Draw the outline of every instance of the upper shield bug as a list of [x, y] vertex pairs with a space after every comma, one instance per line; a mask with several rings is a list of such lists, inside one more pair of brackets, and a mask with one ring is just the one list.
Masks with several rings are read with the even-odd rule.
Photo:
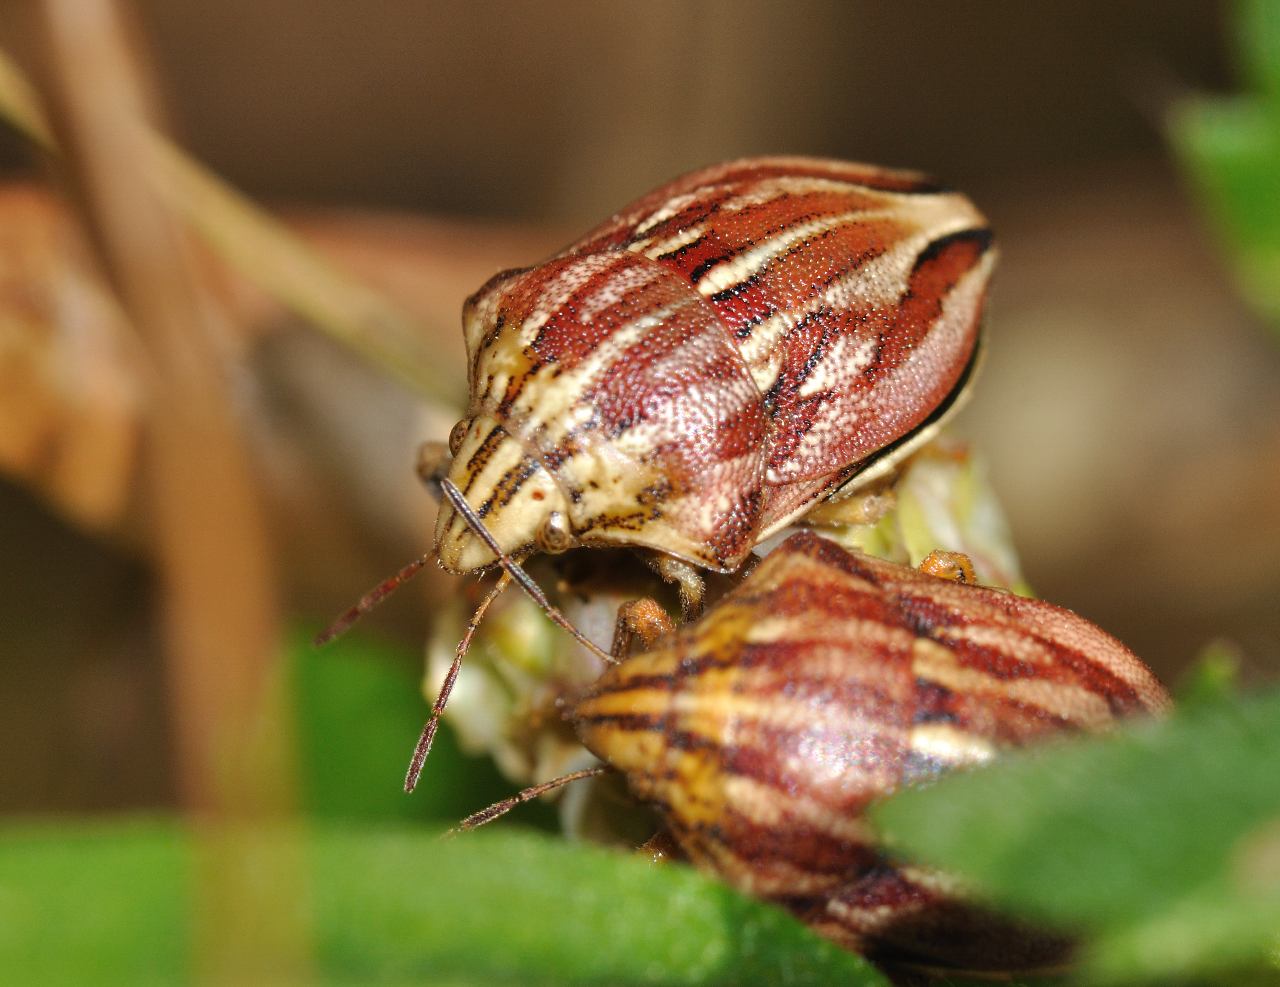
[[[821, 159], [778, 157], [739, 160], [693, 172], [647, 194], [547, 262], [497, 275], [466, 302], [463, 318], [470, 373], [470, 407], [449, 438], [452, 463], [436, 472], [453, 482], [508, 556], [589, 546], [645, 548], [663, 576], [679, 583], [687, 614], [701, 606], [700, 570], [734, 572], [758, 543], [821, 501], [914, 448], [958, 402], [976, 360], [980, 318], [995, 254], [987, 222], [967, 198], [915, 173]], [[437, 518], [436, 549], [443, 568], [458, 574], [491, 565], [496, 555], [448, 502]]]
[[[868, 804], [904, 786], [925, 783], [944, 771], [981, 764], [1009, 750], [1073, 732], [1106, 731], [1127, 715], [1164, 713], [1171, 701], [1150, 670], [1122, 644], [1081, 617], [1050, 604], [966, 583], [968, 560], [936, 558], [929, 568], [945, 578], [849, 551], [808, 531], [791, 536], [701, 618], [611, 667], [565, 708], [585, 746], [626, 779], [629, 790], [656, 809], [676, 847], [695, 864], [752, 895], [779, 902], [836, 943], [883, 959], [976, 972], [1045, 969], [1065, 960], [1071, 943], [971, 905], [948, 876], [900, 861], [884, 850], [863, 814]], [[580, 771], [526, 791], [463, 822], [468, 829], [551, 787], [592, 772]]]
[[[513, 577], [564, 627], [596, 651], [558, 614], [517, 563], [533, 552], [559, 553], [577, 546], [642, 548], [661, 576], [679, 584], [682, 612], [689, 618], [702, 606], [702, 570], [736, 572], [760, 542], [827, 498], [847, 493], [926, 441], [960, 401], [977, 361], [979, 325], [995, 254], [986, 220], [965, 197], [915, 173], [821, 159], [782, 157], [741, 160], [693, 172], [638, 200], [560, 253], [536, 267], [499, 273], [465, 303], [463, 318], [469, 365], [470, 405], [449, 436], [450, 464], [419, 465], [445, 492], [436, 527], [436, 554], [444, 569], [461, 574], [501, 562]], [[329, 639], [425, 563], [421, 558], [369, 594], [320, 636]], [[411, 787], [457, 673], [474, 621], [442, 687], [408, 778]]]

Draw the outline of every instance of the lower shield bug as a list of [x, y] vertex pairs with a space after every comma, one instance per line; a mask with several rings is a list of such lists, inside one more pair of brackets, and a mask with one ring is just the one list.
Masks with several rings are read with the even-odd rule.
[[[883, 958], [974, 971], [1043, 969], [1063, 961], [1070, 943], [969, 905], [947, 876], [897, 861], [881, 847], [863, 814], [868, 804], [904, 786], [921, 784], [949, 770], [982, 764], [1001, 753], [1068, 733], [1106, 731], [1126, 716], [1166, 712], [1171, 700], [1148, 668], [1123, 645], [1081, 617], [1050, 604], [937, 576], [848, 551], [809, 531], [790, 537], [701, 618], [611, 667], [567, 707], [584, 745], [624, 778], [632, 794], [655, 808], [676, 848], [690, 861], [749, 894], [780, 903], [837, 944]], [[468, 829], [559, 783], [536, 786], [463, 822]], [[965, 563], [951, 558], [940, 569], [963, 574]]]

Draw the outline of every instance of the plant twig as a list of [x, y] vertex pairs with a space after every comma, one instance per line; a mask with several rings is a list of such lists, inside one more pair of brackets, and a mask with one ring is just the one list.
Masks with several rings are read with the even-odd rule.
[[45, 0], [43, 7], [52, 113], [49, 128], [62, 148], [86, 226], [149, 360], [146, 482], [164, 609], [167, 665], [181, 796], [198, 833], [202, 869], [196, 882], [197, 970], [202, 979], [218, 983], [305, 980], [309, 964], [298, 902], [303, 885], [300, 860], [260, 851], [263, 819], [279, 822], [293, 809], [292, 718], [283, 687], [279, 611], [267, 524], [232, 403], [228, 318], [198, 274], [189, 237], [175, 217], [173, 199], [160, 196], [150, 176], [156, 140], [118, 6], [113, 0]]
[[[465, 380], [445, 372], [431, 346], [431, 336], [415, 319], [380, 293], [361, 284], [321, 257], [279, 222], [152, 129], [146, 126], [139, 136], [138, 168], [156, 187], [169, 208], [181, 216], [224, 261], [263, 290], [374, 366], [420, 395], [442, 403], [459, 405], [465, 397]], [[0, 115], [46, 152], [60, 153], [39, 98], [19, 68], [0, 51]]]

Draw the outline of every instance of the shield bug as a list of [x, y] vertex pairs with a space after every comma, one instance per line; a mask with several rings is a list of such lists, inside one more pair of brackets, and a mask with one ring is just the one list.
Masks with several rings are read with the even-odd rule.
[[[571, 728], [554, 713], [557, 700], [576, 693], [600, 674], [604, 665], [598, 657], [568, 644], [528, 598], [508, 593], [487, 612], [445, 713], [467, 752], [492, 756], [512, 782], [521, 788], [591, 762]], [[909, 458], [891, 481], [862, 490], [856, 499], [872, 500], [864, 523], [852, 524], [851, 500], [842, 501], [840, 526], [821, 524], [821, 516], [807, 515], [805, 525], [820, 524], [823, 535], [848, 548], [907, 565], [924, 564], [934, 545], [944, 544], [968, 554], [976, 568], [974, 582], [1005, 588], [1023, 586], [1009, 530], [982, 463], [964, 443], [939, 438]], [[625, 552], [574, 552], [570, 556], [535, 559], [531, 575], [554, 590], [553, 601], [565, 608], [565, 615], [594, 641], [609, 642], [620, 606], [654, 591], [654, 577]], [[423, 693], [434, 699], [452, 664], [458, 640], [479, 597], [479, 585], [436, 609], [428, 641]], [[559, 804], [565, 831], [578, 833], [585, 818], [601, 819], [616, 802], [616, 781], [606, 786], [583, 786]], [[754, 549], [759, 557], [775, 546], [772, 539]]]
[[[988, 223], [967, 198], [914, 173], [820, 159], [783, 157], [739, 160], [693, 172], [643, 197], [542, 265], [498, 274], [467, 301], [463, 318], [469, 363], [470, 407], [449, 438], [452, 463], [438, 472], [453, 481], [506, 554], [557, 553], [579, 546], [645, 549], [663, 576], [679, 583], [686, 614], [701, 606], [700, 570], [735, 572], [756, 544], [838, 491], [846, 492], [926, 439], [962, 395], [976, 360], [979, 324], [994, 254]], [[459, 511], [446, 502], [437, 518], [436, 551], [445, 569], [461, 574], [491, 565], [496, 555]]]
[[[579, 736], [608, 769], [621, 772], [633, 794], [656, 809], [675, 845], [693, 864], [758, 897], [780, 903], [838, 944], [882, 958], [974, 971], [1043, 969], [1063, 961], [1071, 944], [968, 904], [947, 876], [897, 861], [881, 847], [862, 813], [872, 801], [956, 768], [981, 764], [1003, 752], [1067, 733], [1105, 731], [1130, 714], [1162, 714], [1171, 701], [1151, 672], [1123, 645], [1078, 615], [1049, 604], [852, 553], [808, 531], [790, 537], [700, 619], [606, 671], [568, 707]], [[485, 821], [551, 785], [542, 785], [468, 819], [465, 828]], [[967, 565], [954, 559], [940, 570], [964, 574]]]

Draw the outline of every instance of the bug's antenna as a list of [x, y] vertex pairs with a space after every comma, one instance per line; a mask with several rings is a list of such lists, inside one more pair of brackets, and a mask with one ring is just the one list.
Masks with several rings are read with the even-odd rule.
[[430, 752], [442, 715], [459, 673], [462, 661], [468, 651], [475, 633], [489, 606], [511, 582], [509, 574], [504, 570], [495, 585], [483, 599], [469, 620], [464, 633], [455, 650], [455, 656], [441, 686], [430, 715], [421, 733], [413, 753], [404, 783], [404, 791], [409, 794], [415, 789], [426, 760]]
[[313, 646], [320, 647], [346, 632], [358, 620], [381, 603], [384, 599], [417, 574], [434, 555], [434, 552], [422, 556], [406, 565], [394, 575], [384, 580], [364, 595], [351, 607], [333, 621], [313, 639]]
[[550, 619], [568, 633], [580, 644], [608, 664], [617, 664], [616, 658], [585, 637], [560, 611], [551, 604], [543, 591], [521, 566], [502, 550], [493, 536], [453, 482], [447, 477], [441, 480], [442, 491], [451, 504], [468, 525], [486, 544], [495, 555], [504, 570], [546, 614]]
[[605, 773], [610, 769], [602, 765], [576, 771], [528, 788], [509, 798], [500, 801], [464, 819], [445, 835], [454, 836], [461, 832], [471, 830], [495, 820], [512, 809], [545, 793], [556, 789], [575, 781]]

